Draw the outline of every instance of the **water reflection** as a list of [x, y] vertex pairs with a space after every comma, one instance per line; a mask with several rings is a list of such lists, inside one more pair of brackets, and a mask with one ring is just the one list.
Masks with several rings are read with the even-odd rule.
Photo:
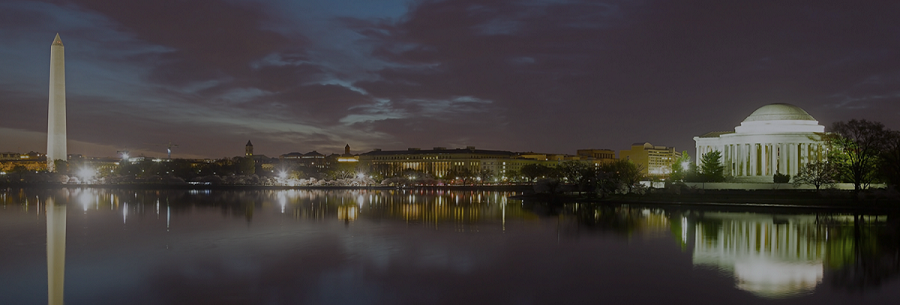
[[63, 304], [65, 271], [66, 237], [66, 198], [57, 198], [56, 194], [51, 194], [45, 198], [47, 230], [47, 254], [48, 286], [48, 305]]
[[[209, 207], [219, 209], [224, 216], [245, 218], [251, 224], [257, 210], [274, 211], [297, 220], [320, 220], [335, 219], [350, 223], [361, 219], [398, 220], [412, 224], [433, 225], [453, 225], [459, 230], [477, 230], [478, 224], [497, 222], [504, 226], [507, 217], [519, 219], [536, 219], [537, 215], [531, 209], [523, 209], [520, 203], [509, 205], [507, 197], [517, 194], [512, 192], [416, 190], [254, 190], [247, 191], [211, 190], [129, 190], [76, 188], [63, 190], [65, 201], [71, 200], [83, 214], [101, 210], [117, 211], [122, 224], [128, 224], [131, 218], [155, 214], [156, 218], [166, 218], [166, 229], [171, 229], [173, 220], [181, 214], [190, 213], [199, 207]], [[24, 205], [26, 210], [37, 202], [38, 193], [43, 194], [47, 191], [17, 189], [0, 193], [0, 205]]]
[[732, 213], [705, 213], [694, 221], [694, 244], [693, 261], [695, 265], [708, 265], [733, 273], [737, 283], [737, 288], [767, 297], [781, 297], [804, 293], [814, 290], [822, 282], [827, 238], [827, 228], [818, 226], [815, 215], [794, 215], [774, 217], [762, 214]]
[[862, 290], [879, 286], [884, 282], [895, 279], [900, 272], [900, 224], [896, 214], [864, 215], [819, 213], [815, 214], [787, 214], [736, 212], [720, 212], [701, 209], [696, 210], [622, 205], [581, 205], [573, 204], [559, 210], [560, 218], [569, 220], [569, 226], [564, 232], [580, 234], [585, 231], [611, 232], [626, 237], [657, 237], [666, 231], [687, 251], [691, 251], [693, 265], [703, 268], [711, 268], [734, 277], [735, 288], [768, 298], [783, 298], [811, 293], [829, 279], [839, 289]]
[[[46, 212], [48, 301], [52, 304], [62, 304], [65, 273], [67, 204], [72, 206], [72, 228], [81, 231], [82, 223], [100, 226], [101, 219], [116, 224], [105, 229], [142, 231], [139, 240], [157, 238], [158, 245], [175, 245], [173, 253], [147, 248], [158, 256], [228, 247], [230, 252], [203, 251], [203, 258], [240, 257], [233, 266], [223, 262], [222, 271], [252, 269], [259, 265], [290, 281], [296, 275], [279, 273], [280, 265], [270, 266], [254, 258], [284, 254], [284, 265], [335, 258], [335, 267], [347, 261], [370, 264], [354, 272], [386, 274], [401, 267], [406, 273], [427, 270], [449, 271], [459, 277], [511, 261], [516, 267], [502, 270], [529, 276], [532, 269], [551, 274], [560, 260], [542, 267], [543, 256], [528, 261], [530, 253], [541, 252], [554, 259], [568, 258], [570, 253], [559, 254], [545, 244], [526, 242], [514, 243], [516, 251], [507, 250], [504, 237], [536, 228], [550, 228], [566, 249], [582, 249], [577, 241], [636, 239], [658, 241], [677, 255], [679, 248], [684, 255], [667, 258], [673, 266], [682, 262], [695, 267], [692, 272], [711, 272], [737, 289], [764, 298], [797, 297], [833, 288], [837, 290], [870, 290], [895, 280], [900, 269], [900, 228], [896, 214], [851, 215], [826, 213], [792, 214], [765, 212], [739, 212], [638, 205], [586, 204], [548, 205], [507, 199], [512, 193], [471, 191], [345, 190], [162, 191], [154, 190], [72, 189], [55, 191], [0, 190], [0, 203], [4, 210], [21, 210], [31, 217]], [[284, 232], [269, 226], [258, 235], [222, 230], [222, 234], [199, 238], [191, 231], [222, 219], [257, 228], [266, 223], [292, 224]], [[613, 281], [602, 277], [613, 267], [597, 267], [596, 261], [581, 261], [570, 264], [593, 266], [590, 276], [577, 281], [628, 282], [626, 266]], [[177, 259], [173, 273], [191, 283], [203, 278], [184, 275], [211, 271]], [[235, 241], [247, 237], [265, 240], [253, 245], [267, 249], [247, 256], [236, 255], [247, 248]], [[70, 272], [77, 272], [80, 231], [72, 231], [73, 245]], [[652, 255], [637, 254], [636, 265], [649, 265]], [[607, 244], [599, 249], [632, 255]], [[307, 270], [320, 264], [310, 263], [294, 270]], [[684, 278], [691, 274], [674, 273], [663, 276]], [[329, 222], [337, 224], [334, 231], [325, 230]], [[522, 281], [542, 282], [540, 276]], [[151, 237], [150, 230], [167, 237]], [[490, 242], [482, 245], [471, 241], [478, 239]], [[609, 259], [605, 251], [594, 256]], [[295, 254], [305, 256], [305, 260], [295, 260]], [[188, 234], [170, 239], [179, 232]], [[277, 239], [288, 234], [291, 239]]]

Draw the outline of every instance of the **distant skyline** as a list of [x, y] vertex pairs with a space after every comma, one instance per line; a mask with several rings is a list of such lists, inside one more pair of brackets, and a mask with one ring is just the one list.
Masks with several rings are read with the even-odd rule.
[[0, 7], [0, 152], [45, 151], [46, 143], [50, 46], [57, 32], [65, 45], [69, 153], [110, 157], [125, 149], [152, 157], [165, 157], [167, 142], [175, 143], [173, 158], [242, 156], [246, 142], [251, 139], [256, 154], [275, 156], [290, 152], [341, 153], [348, 142], [354, 154], [381, 149], [449, 147], [574, 154], [578, 148], [625, 150], [638, 141], [676, 148], [693, 154], [693, 137], [711, 131], [730, 131], [754, 110], [769, 103], [789, 103], [805, 109], [823, 125], [856, 118], [878, 121], [900, 131], [900, 17], [900, 4], [895, 1], [550, 1], [455, 0], [439, 1], [357, 1], [353, 0], [267, 1], [209, 0], [183, 1], [115, 1], [105, 0], [28, 1], [6, 0]]

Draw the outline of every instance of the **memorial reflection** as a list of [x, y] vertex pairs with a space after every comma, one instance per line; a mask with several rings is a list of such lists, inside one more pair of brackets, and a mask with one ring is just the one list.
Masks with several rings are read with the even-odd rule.
[[685, 251], [690, 251], [694, 266], [711, 268], [734, 277], [736, 288], [767, 298], [782, 298], [810, 293], [826, 282], [831, 282], [834, 287], [840, 289], [860, 290], [877, 287], [900, 274], [900, 225], [896, 215], [795, 214], [744, 213], [722, 212], [622, 205], [603, 205], [569, 204], [555, 211], [560, 219], [562, 233], [572, 235], [595, 232], [613, 233], [627, 238], [669, 236], [677, 241]]
[[828, 238], [827, 227], [819, 226], [816, 215], [793, 215], [773, 217], [773, 215], [741, 213], [704, 213], [694, 221], [694, 242], [693, 261], [695, 265], [712, 266], [734, 275], [737, 288], [765, 297], [780, 297], [811, 292], [822, 282]]

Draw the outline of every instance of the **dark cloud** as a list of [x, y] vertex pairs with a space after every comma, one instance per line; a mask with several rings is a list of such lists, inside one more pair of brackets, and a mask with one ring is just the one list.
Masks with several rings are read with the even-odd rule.
[[354, 112], [353, 107], [372, 104], [371, 98], [365, 95], [340, 85], [323, 84], [313, 84], [315, 85], [296, 86], [259, 99], [254, 102], [242, 105], [246, 108], [254, 108], [265, 107], [267, 113], [278, 113], [308, 123], [328, 126], [337, 124], [340, 119]]
[[304, 37], [288, 37], [264, 28], [267, 17], [260, 6], [253, 3], [239, 3], [231, 1], [212, 0], [182, 1], [170, 0], [146, 2], [127, 2], [104, 0], [74, 0], [77, 5], [108, 17], [121, 26], [121, 30], [135, 34], [137, 39], [166, 47], [172, 50], [158, 56], [156, 66], [151, 76], [153, 81], [169, 84], [182, 85], [194, 81], [204, 81], [212, 79], [251, 77], [250, 63], [275, 52], [298, 47], [303, 44]]
[[[0, 103], [5, 111], [0, 111], [0, 127], [19, 129], [23, 129], [31, 131], [46, 131], [47, 126], [48, 96], [43, 96], [26, 92], [22, 92], [6, 86], [0, 86]], [[44, 107], [37, 107], [33, 105], [40, 105]]]
[[[888, 84], [877, 84], [886, 95], [897, 99], [896, 73], [900, 67], [898, 21], [892, 17], [899, 11], [895, 2], [881, 1], [863, 3], [810, 1], [797, 2], [759, 1], [740, 3], [712, 1], [652, 1], [639, 3], [611, 1], [604, 4], [592, 1], [536, 4], [517, 1], [450, 1], [424, 1], [413, 7], [407, 17], [399, 22], [351, 23], [379, 45], [372, 54], [397, 65], [379, 71], [380, 79], [355, 83], [380, 99], [446, 99], [464, 94], [489, 101], [505, 111], [510, 132], [501, 145], [515, 149], [572, 150], [580, 146], [601, 146], [622, 149], [629, 143], [647, 141], [686, 149], [692, 146], [691, 137], [710, 130], [728, 130], [756, 108], [770, 102], [795, 103], [815, 114], [831, 111], [824, 105], [837, 94], [866, 95], [851, 89], [866, 79], [894, 79]], [[897, 106], [880, 102], [886, 110], [897, 114]], [[530, 138], [549, 139], [533, 144]]]
[[[53, 25], [72, 31], [67, 57], [71, 101], [86, 103], [71, 109], [73, 130], [84, 132], [131, 122], [132, 131], [151, 142], [175, 141], [197, 145], [193, 153], [218, 156], [252, 138], [259, 149], [273, 155], [295, 150], [328, 150], [350, 142], [354, 149], [473, 145], [493, 149], [571, 153], [580, 148], [626, 149], [631, 143], [648, 141], [689, 151], [693, 135], [731, 129], [758, 107], [775, 102], [793, 103], [807, 110], [824, 125], [856, 117], [880, 121], [900, 130], [900, 18], [900, 5], [894, 1], [773, 1], [730, 2], [714, 1], [571, 1], [457, 0], [412, 2], [401, 18], [305, 13], [303, 21], [282, 4], [223, 0], [132, 2], [89, 0], [72, 0], [63, 5], [16, 2], [0, 12], [0, 36], [32, 49], [33, 42], [15, 38], [38, 19], [49, 19]], [[46, 102], [44, 86], [2, 88], [3, 104], [17, 107]], [[42, 131], [42, 108], [24, 110], [32, 119], [1, 113], [4, 127]], [[124, 131], [118, 130], [83, 137], [101, 143], [130, 143]]]
[[0, 27], [12, 30], [12, 29], [19, 30], [30, 28], [38, 27], [42, 25], [41, 20], [45, 20], [49, 18], [48, 14], [32, 9], [26, 9], [22, 7], [10, 7], [6, 9], [0, 10]]

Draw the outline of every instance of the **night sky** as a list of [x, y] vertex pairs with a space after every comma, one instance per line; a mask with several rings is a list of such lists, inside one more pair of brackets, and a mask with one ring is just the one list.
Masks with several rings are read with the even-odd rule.
[[730, 131], [755, 109], [770, 103], [790, 103], [804, 108], [823, 125], [854, 118], [879, 121], [898, 131], [900, 124], [900, 1], [493, 1], [477, 0], [413, 1], [331, 0], [283, 1], [121, 1], [117, 0], [47, 1], [0, 1], [0, 152], [46, 151], [46, 138], [50, 45], [57, 32], [65, 45], [69, 153], [109, 157], [124, 149], [154, 157], [165, 156], [165, 143], [174, 142], [173, 158], [242, 156], [245, 142], [252, 140], [256, 153], [274, 157], [289, 152], [341, 153], [348, 142], [355, 153], [409, 148], [456, 147], [573, 154], [580, 148], [625, 149], [637, 141], [669, 146], [694, 154], [692, 137], [711, 131]]

